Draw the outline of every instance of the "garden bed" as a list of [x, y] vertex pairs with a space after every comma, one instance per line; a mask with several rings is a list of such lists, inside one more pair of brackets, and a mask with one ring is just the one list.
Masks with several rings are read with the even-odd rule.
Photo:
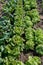
[[[30, 50], [29, 52], [27, 51], [26, 53], [25, 50], [20, 54], [19, 59], [20, 60], [23, 62], [24, 62], [28, 59], [28, 55], [37, 56], [39, 56], [40, 57], [42, 62], [41, 65], [43, 65], [43, 56], [38, 55], [35, 51]], [[38, 8], [38, 9], [40, 16], [40, 22], [35, 25], [34, 26], [35, 29], [40, 27], [41, 28], [43, 29], [43, 14], [41, 4], [42, 6], [42, 1], [41, 0], [37, 0]], [[1, 10], [2, 12], [2, 7], [3, 3], [0, 3], [0, 18], [2, 15]]]

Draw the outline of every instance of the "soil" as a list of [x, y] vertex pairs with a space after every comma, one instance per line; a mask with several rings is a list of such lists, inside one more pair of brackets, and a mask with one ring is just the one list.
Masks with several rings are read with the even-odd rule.
[[[43, 29], [43, 13], [42, 4], [42, 0], [37, 0], [38, 7], [37, 8], [39, 12], [40, 16], [40, 22], [35, 25], [34, 26], [35, 29], [39, 27]], [[36, 54], [37, 53], [33, 51], [27, 52], [29, 51], [25, 52], [21, 52], [19, 59], [20, 60], [23, 62], [25, 62], [28, 58], [29, 55], [35, 56], [39, 56], [40, 55]], [[2, 12], [2, 7], [3, 3], [0, 2], [0, 18], [2, 15], [1, 10]], [[41, 65], [43, 65], [43, 56], [40, 56], [41, 60]]]

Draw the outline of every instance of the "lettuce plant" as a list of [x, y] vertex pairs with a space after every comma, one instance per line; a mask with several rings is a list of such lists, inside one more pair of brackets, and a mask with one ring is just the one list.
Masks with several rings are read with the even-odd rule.
[[14, 35], [12, 39], [12, 41], [14, 44], [15, 45], [19, 46], [21, 49], [22, 51], [24, 47], [24, 42], [25, 40], [18, 35]]
[[24, 19], [25, 24], [26, 26], [24, 27], [32, 27], [33, 25], [33, 24], [30, 17], [29, 16], [25, 16]]
[[14, 14], [16, 6], [16, 0], [8, 0], [5, 4], [4, 2], [3, 9], [3, 15], [7, 17], [9, 20], [10, 18], [10, 21], [13, 25], [14, 23]]
[[33, 9], [38, 7], [37, 6], [36, 0], [24, 0], [24, 8], [27, 12], [27, 10], [31, 10], [33, 7]]
[[20, 35], [24, 34], [24, 29], [21, 27], [19, 27], [15, 26], [13, 30], [13, 33], [16, 34]]
[[29, 55], [28, 61], [27, 59], [26, 65], [40, 65], [41, 64], [40, 59], [39, 57], [35, 56], [34, 57], [30, 56]]
[[16, 45], [21, 45], [23, 42], [24, 41], [23, 38], [22, 38], [18, 35], [14, 35], [12, 39], [12, 42]]
[[14, 48], [9, 45], [7, 45], [6, 47], [5, 45], [4, 53], [6, 54], [7, 53], [12, 55], [13, 57], [13, 54], [16, 58], [20, 53], [20, 47], [17, 46], [15, 47]]
[[34, 50], [34, 45], [35, 45], [33, 40], [29, 39], [31, 40], [26, 41], [26, 47], [25, 45], [26, 49], [27, 50], [31, 50], [29, 49]]
[[2, 44], [6, 41], [7, 43], [12, 33], [12, 25], [10, 24], [10, 20], [6, 20], [2, 18], [2, 20], [0, 22], [0, 44]]
[[36, 44], [43, 44], [43, 30], [40, 28], [38, 28], [35, 32], [35, 40]]
[[15, 21], [14, 26], [25, 28], [25, 23], [22, 21], [18, 21], [17, 19], [18, 22]]
[[37, 8], [37, 4], [36, 0], [30, 0], [30, 8], [32, 9]]
[[26, 14], [27, 15], [31, 17], [32, 19], [33, 24], [35, 24], [40, 21], [39, 13], [38, 13], [37, 9], [32, 9], [31, 11], [27, 11]]
[[30, 1], [26, 0], [28, 1], [24, 0], [24, 9], [26, 10], [30, 10], [31, 9], [30, 6]]
[[36, 46], [36, 51], [38, 54], [43, 55], [43, 44], [38, 44], [40, 45]]
[[33, 32], [35, 31], [30, 27], [26, 29], [25, 30], [25, 38], [28, 40], [32, 39], [33, 41], [34, 37], [33, 35], [35, 34]]
[[11, 0], [13, 1], [9, 0], [8, 2], [4, 4], [3, 11], [6, 13], [13, 13], [14, 10], [15, 12], [16, 0]]

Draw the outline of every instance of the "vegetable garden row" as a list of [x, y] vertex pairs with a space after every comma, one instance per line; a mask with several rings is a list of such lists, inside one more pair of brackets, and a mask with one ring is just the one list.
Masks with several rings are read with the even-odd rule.
[[[5, 5], [4, 3], [3, 10], [4, 13], [0, 20], [0, 65], [41, 65], [41, 60], [39, 56], [42, 56], [43, 56], [43, 30], [40, 28], [34, 29], [34, 25], [39, 22], [40, 22], [40, 18], [39, 13], [37, 9], [37, 5], [36, 0], [9, 0]], [[29, 55], [27, 61], [26, 60], [23, 64], [23, 62], [19, 60], [19, 57], [22, 52], [26, 51], [24, 52], [31, 51], [35, 51], [35, 52], [38, 56], [33, 56]]]

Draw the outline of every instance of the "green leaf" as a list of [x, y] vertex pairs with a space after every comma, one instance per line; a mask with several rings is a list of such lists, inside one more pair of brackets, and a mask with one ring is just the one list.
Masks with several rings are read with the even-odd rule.
[[19, 27], [15, 26], [13, 30], [14, 35], [15, 34], [22, 35], [24, 33], [24, 29], [21, 27]]
[[38, 28], [35, 32], [35, 40], [36, 44], [43, 44], [43, 30], [40, 28]]
[[43, 44], [38, 44], [40, 45], [36, 46], [36, 51], [38, 54], [43, 55]]
[[30, 39], [34, 40], [34, 36], [32, 35], [34, 35], [33, 30], [31, 27], [28, 27], [25, 31], [25, 36], [27, 40], [31, 40]]
[[35, 45], [34, 41], [30, 39], [30, 41], [29, 39], [26, 43], [26, 49], [29, 50], [29, 49], [34, 50], [34, 45]]
[[[29, 56], [28, 61], [27, 59], [26, 65], [40, 65], [40, 63], [41, 65], [40, 58], [36, 56], [37, 57], [33, 56], [35, 57]], [[37, 59], [39, 61], [34, 60]]]

